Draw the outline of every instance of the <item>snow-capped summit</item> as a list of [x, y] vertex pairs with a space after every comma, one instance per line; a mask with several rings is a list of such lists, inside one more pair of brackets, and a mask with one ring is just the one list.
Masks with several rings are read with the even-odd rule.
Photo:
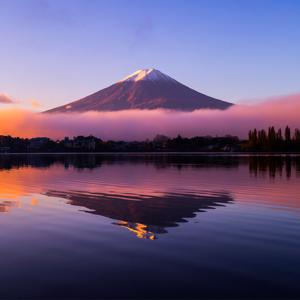
[[79, 112], [94, 111], [112, 111], [134, 109], [156, 109], [160, 108], [174, 110], [191, 111], [197, 109], [225, 109], [231, 106], [232, 103], [227, 102], [216, 99], [200, 93], [186, 86], [157, 70], [153, 69], [141, 69], [126, 77], [122, 80], [108, 87], [86, 97], [59, 107], [46, 111], [50, 113]]
[[126, 77], [120, 81], [119, 82], [129, 81], [133, 81], [135, 82], [143, 80], [158, 81], [171, 81], [176, 82], [174, 79], [153, 68], [149, 68], [151, 69], [142, 69], [135, 72]]

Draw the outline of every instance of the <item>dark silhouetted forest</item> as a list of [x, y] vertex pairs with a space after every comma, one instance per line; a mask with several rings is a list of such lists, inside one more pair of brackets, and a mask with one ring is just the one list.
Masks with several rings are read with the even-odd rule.
[[300, 130], [296, 129], [292, 132], [290, 128], [286, 126], [283, 131], [280, 127], [277, 131], [274, 127], [269, 127], [268, 130], [261, 129], [261, 130], [254, 129], [249, 131], [248, 139], [242, 140], [235, 136], [228, 135], [223, 137], [199, 136], [189, 138], [180, 136], [172, 138], [162, 135], [157, 135], [153, 140], [137, 141], [103, 141], [102, 139], [92, 136], [79, 136], [71, 138], [67, 137], [61, 140], [52, 140], [46, 137], [40, 137], [28, 139], [8, 136], [0, 136], [0, 153], [45, 153], [102, 152], [300, 152]]

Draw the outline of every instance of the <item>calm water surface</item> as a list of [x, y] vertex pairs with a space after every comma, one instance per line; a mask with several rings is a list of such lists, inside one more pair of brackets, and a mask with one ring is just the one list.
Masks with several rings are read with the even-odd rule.
[[294, 156], [260, 157], [252, 156], [153, 155], [1, 155], [0, 160], [0, 255], [1, 259], [0, 280], [0, 299], [83, 298], [295, 298], [300, 298], [300, 157]]

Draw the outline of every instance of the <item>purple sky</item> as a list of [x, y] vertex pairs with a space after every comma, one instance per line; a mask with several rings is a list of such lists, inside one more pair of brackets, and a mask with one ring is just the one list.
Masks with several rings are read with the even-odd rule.
[[155, 1], [131, 1], [35, 0], [0, 0], [0, 34], [2, 38], [0, 61], [0, 93], [11, 97], [15, 104], [0, 103], [0, 108], [11, 106], [32, 107], [42, 110], [54, 107], [82, 97], [101, 89], [113, 83], [138, 69], [154, 67], [183, 83], [201, 92], [217, 98], [238, 103], [244, 103], [271, 96], [292, 94], [300, 91], [299, 81], [300, 75], [300, 5], [300, 1], [254, 0], [249, 1], [217, 0], [177, 1], [173, 0]]

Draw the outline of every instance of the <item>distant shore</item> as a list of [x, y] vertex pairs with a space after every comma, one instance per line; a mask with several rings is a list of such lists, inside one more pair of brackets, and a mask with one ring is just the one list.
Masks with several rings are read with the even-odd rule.
[[114, 141], [110, 140], [104, 141], [102, 139], [92, 136], [77, 136], [72, 138], [66, 137], [60, 140], [54, 140], [47, 137], [23, 138], [7, 136], [0, 136], [0, 153], [186, 153], [244, 153], [262, 153], [266, 154], [271, 153], [300, 153], [300, 130], [296, 128], [293, 134], [287, 125], [284, 130], [279, 129], [276, 131], [274, 127], [269, 127], [267, 131], [263, 129], [261, 130], [254, 129], [249, 131], [248, 139], [241, 139], [236, 136], [226, 135], [221, 137], [217, 136], [206, 136], [184, 137], [180, 135], [172, 138], [162, 135], [156, 135], [152, 140], [136, 141]]
[[218, 152], [188, 151], [174, 151], [162, 152], [164, 151], [141, 152], [135, 151], [127, 152], [122, 152], [4, 152], [0, 152], [0, 156], [19, 155], [80, 155], [78, 156], [85, 155], [104, 155], [102, 156], [108, 155], [119, 156], [117, 155], [124, 156], [126, 155], [131, 156], [137, 156], [152, 155], [159, 156], [168, 155], [191, 156], [288, 156], [300, 156], [300, 151], [296, 152], [222, 152]]

